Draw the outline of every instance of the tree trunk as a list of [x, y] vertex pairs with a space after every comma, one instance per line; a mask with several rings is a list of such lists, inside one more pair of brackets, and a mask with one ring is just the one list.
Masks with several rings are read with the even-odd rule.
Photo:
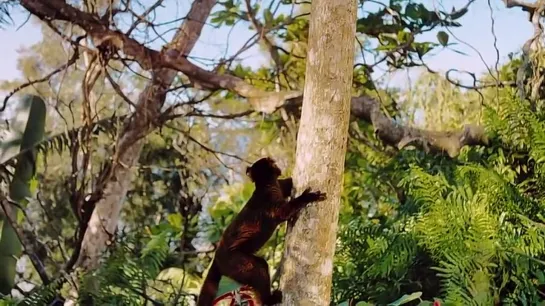
[[[97, 267], [99, 257], [103, 254], [115, 231], [124, 199], [132, 178], [132, 173], [131, 169], [138, 161], [144, 142], [143, 138], [151, 131], [165, 101], [165, 90], [169, 88], [175, 77], [177, 72], [170, 69], [162, 69], [153, 72], [152, 79], [138, 98], [135, 113], [126, 124], [117, 142], [112, 173], [105, 185], [103, 197], [97, 202], [86, 231], [76, 266], [88, 271]], [[215, 0], [195, 0], [184, 22], [175, 35], [170, 45], [170, 49], [177, 52], [180, 57], [187, 55], [193, 48], [212, 9], [216, 2]]]
[[328, 199], [323, 202], [312, 204], [301, 212], [298, 219], [293, 226], [288, 225], [285, 252], [285, 258], [280, 282], [284, 295], [283, 305], [329, 305], [338, 216], [342, 187], [349, 119], [353, 70], [356, 18], [356, 0], [313, 0], [310, 18], [309, 42], [303, 103], [297, 143], [295, 168], [293, 177], [295, 186], [299, 193], [307, 187], [327, 193]]

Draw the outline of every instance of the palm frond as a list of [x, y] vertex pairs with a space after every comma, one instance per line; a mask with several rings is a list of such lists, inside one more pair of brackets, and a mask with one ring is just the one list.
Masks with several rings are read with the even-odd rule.
[[82, 126], [57, 134], [48, 137], [37, 143], [31, 148], [25, 150], [21, 150], [19, 153], [0, 163], [0, 182], [5, 181], [9, 181], [10, 173], [8, 168], [15, 166], [18, 160], [30, 151], [34, 150], [39, 153], [45, 155], [55, 152], [61, 154], [70, 148], [80, 143], [82, 134], [90, 129], [93, 134], [105, 133], [114, 136], [120, 122], [121, 122], [126, 118], [126, 114], [122, 116], [113, 116], [94, 122], [91, 127]]

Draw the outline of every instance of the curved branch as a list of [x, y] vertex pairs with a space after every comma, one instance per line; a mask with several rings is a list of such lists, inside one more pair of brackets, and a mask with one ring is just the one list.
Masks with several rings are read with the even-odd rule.
[[[271, 113], [275, 111], [289, 103], [301, 103], [303, 93], [299, 91], [267, 92], [249, 84], [242, 79], [228, 74], [218, 74], [201, 68], [194, 64], [173, 48], [166, 47], [159, 51], [148, 48], [129, 36], [119, 31], [111, 30], [107, 23], [90, 14], [81, 11], [71, 6], [62, 0], [21, 0], [21, 4], [33, 14], [45, 20], [54, 19], [69, 21], [78, 25], [88, 32], [97, 41], [110, 41], [127, 55], [134, 58], [144, 69], [149, 70], [160, 68], [169, 68], [184, 73], [190, 80], [195, 88], [200, 89], [215, 90], [222, 89], [229, 90], [247, 99], [253, 111]], [[467, 126], [461, 131], [440, 132], [423, 130], [399, 125], [382, 113], [379, 102], [367, 96], [352, 98], [351, 109], [352, 115], [357, 118], [368, 121], [373, 125], [378, 136], [384, 143], [400, 148], [413, 144], [427, 151], [447, 152], [449, 156], [453, 157], [457, 155], [462, 147], [466, 145], [488, 145], [488, 140], [482, 127], [474, 126]]]
[[375, 99], [368, 97], [358, 97], [352, 99], [351, 108], [351, 115], [369, 122], [373, 125], [375, 132], [384, 144], [396, 147], [402, 149], [409, 145], [413, 145], [423, 149], [427, 152], [446, 152], [450, 157], [454, 157], [458, 155], [462, 147], [469, 145], [489, 145], [489, 140], [483, 127], [475, 125], [465, 125], [462, 131], [430, 131], [407, 126], [400, 125], [391, 119], [382, 112], [380, 103]]

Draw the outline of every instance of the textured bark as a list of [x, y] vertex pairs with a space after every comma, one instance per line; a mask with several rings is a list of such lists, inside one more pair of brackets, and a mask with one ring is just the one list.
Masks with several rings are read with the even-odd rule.
[[381, 109], [381, 104], [373, 98], [365, 97], [353, 97], [351, 103], [351, 115], [357, 118], [370, 122], [373, 126], [376, 134], [383, 143], [401, 149], [409, 145], [420, 148], [427, 152], [442, 152], [446, 153], [451, 157], [456, 157], [459, 153], [462, 147], [469, 145], [488, 145], [489, 141], [485, 131], [482, 126], [467, 124], [462, 130], [450, 131], [430, 131], [407, 126], [400, 125], [384, 114]]
[[351, 102], [351, 88], [353, 72], [355, 27], [356, 27], [356, 0], [313, 0], [310, 18], [309, 47], [306, 70], [306, 79], [300, 125], [298, 134], [295, 167], [293, 176], [295, 188], [300, 191], [307, 187], [326, 192], [328, 197], [326, 201], [312, 205], [303, 210], [293, 226], [288, 226], [285, 253], [285, 258], [280, 281], [284, 296], [283, 305], [329, 305], [337, 226], [342, 186]]
[[[115, 231], [118, 221], [121, 207], [132, 178], [131, 168], [137, 163], [143, 144], [143, 138], [153, 128], [165, 99], [165, 90], [169, 88], [177, 72], [170, 69], [154, 70], [153, 78], [138, 98], [135, 114], [128, 119], [123, 130], [116, 143], [116, 153], [112, 171], [104, 189], [103, 197], [96, 205], [86, 231], [81, 250], [76, 266], [88, 271], [97, 267], [99, 256], [103, 254]], [[186, 20], [175, 35], [169, 47], [182, 57], [191, 51], [200, 35], [203, 26], [216, 0], [196, 0], [193, 4]]]

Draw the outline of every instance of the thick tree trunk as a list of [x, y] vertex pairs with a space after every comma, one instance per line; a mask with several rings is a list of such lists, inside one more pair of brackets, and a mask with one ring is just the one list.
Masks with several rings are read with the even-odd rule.
[[327, 193], [328, 199], [324, 202], [313, 204], [302, 211], [294, 225], [288, 229], [285, 251], [285, 260], [280, 281], [284, 296], [283, 305], [329, 305], [338, 216], [342, 186], [349, 119], [353, 70], [356, 18], [356, 0], [313, 0], [312, 3], [305, 85], [301, 119], [298, 135], [295, 167], [293, 178], [298, 192], [310, 187]]
[[[131, 168], [137, 163], [144, 143], [143, 139], [151, 130], [165, 100], [165, 91], [172, 83], [177, 72], [170, 69], [163, 69], [154, 71], [153, 79], [140, 95], [137, 102], [137, 110], [125, 127], [118, 139], [116, 146], [116, 153], [112, 173], [105, 187], [102, 199], [97, 202], [87, 228], [78, 260], [76, 266], [88, 271], [97, 267], [99, 257], [103, 254], [115, 231], [124, 199], [132, 178]], [[171, 50], [176, 51], [180, 58], [190, 53], [199, 37], [206, 20], [216, 2], [215, 0], [195, 0], [185, 21], [175, 35], [170, 45]]]

